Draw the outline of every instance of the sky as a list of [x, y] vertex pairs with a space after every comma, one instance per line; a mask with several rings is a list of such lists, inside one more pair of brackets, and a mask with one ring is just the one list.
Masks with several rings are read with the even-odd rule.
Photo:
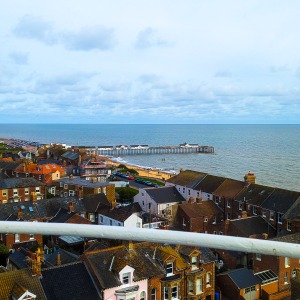
[[0, 123], [148, 124], [300, 124], [300, 0], [242, 0], [112, 0], [108, 1], [96, 0], [54, 0], [50, 1], [32, 0], [11, 0], [1, 2], [0, 17]]

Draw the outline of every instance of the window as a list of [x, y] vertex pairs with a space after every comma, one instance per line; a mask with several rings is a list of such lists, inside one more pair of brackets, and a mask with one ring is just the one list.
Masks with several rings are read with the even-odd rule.
[[204, 222], [208, 222], [208, 218], [206, 217], [204, 217]]
[[211, 285], [211, 273], [207, 273], [206, 276], [206, 287], [210, 287]]
[[227, 216], [227, 220], [230, 220], [231, 216], [231, 215], [228, 211]]
[[108, 221], [110, 222], [110, 226], [112, 226], [112, 220]]
[[68, 189], [68, 184], [64, 184], [64, 189]]
[[252, 292], [250, 291], [255, 291], [256, 289], [256, 287], [254, 286], [246, 288], [245, 289], [245, 294]]
[[193, 295], [194, 291], [194, 284], [193, 280], [189, 280], [188, 283], [188, 293], [192, 293]]
[[60, 187], [63, 187], [63, 183], [61, 181], [60, 183]]
[[156, 300], [156, 289], [154, 288], [152, 288], [151, 293], [151, 300]]
[[269, 218], [270, 220], [274, 220], [274, 211], [270, 211], [270, 215]]
[[196, 294], [202, 293], [202, 278], [200, 278], [196, 280]]
[[251, 205], [249, 203], [247, 206], [247, 210], [250, 211], [251, 209]]
[[178, 299], [178, 288], [179, 287], [176, 286], [172, 287], [172, 299]]
[[287, 231], [291, 231], [292, 227], [292, 223], [289, 221], [287, 221]]
[[25, 188], [24, 191], [25, 194], [29, 194], [29, 188]]
[[289, 283], [288, 278], [288, 272], [285, 272], [284, 277], [284, 284], [288, 284]]
[[36, 187], [35, 190], [38, 194], [40, 191], [40, 187]]
[[282, 224], [282, 218], [283, 214], [279, 213], [278, 214], [278, 223], [281, 224]]
[[216, 216], [214, 216], [213, 219], [212, 224], [216, 224]]
[[257, 215], [257, 207], [254, 207], [253, 205], [253, 215]]
[[266, 218], [266, 211], [262, 211], [262, 217], [265, 218]]
[[188, 195], [190, 195], [190, 188], [188, 191]]
[[30, 240], [34, 240], [34, 234], [30, 234]]
[[196, 268], [197, 266], [198, 261], [197, 256], [193, 256], [192, 258], [191, 256], [191, 262], [192, 268]]
[[29, 173], [26, 173], [26, 177], [29, 177]]
[[223, 235], [223, 231], [222, 233], [220, 230], [219, 235]]
[[144, 291], [140, 293], [140, 300], [146, 300], [146, 295], [145, 291]]
[[42, 180], [42, 176], [40, 175], [39, 174], [38, 180], [42, 181], [40, 180]]
[[69, 190], [69, 196], [75, 196], [75, 191], [73, 190]]
[[260, 253], [256, 253], [256, 260], [261, 261], [261, 254]]
[[172, 275], [173, 275], [173, 262], [170, 262], [166, 264], [166, 268], [167, 276]]
[[20, 242], [20, 234], [15, 234], [15, 242]]
[[95, 222], [95, 214], [91, 214], [90, 213], [89, 218], [91, 222]]
[[169, 290], [169, 288], [168, 287], [164, 287], [164, 300], [168, 300]]
[[239, 210], [242, 211], [243, 209], [243, 204], [240, 200], [239, 205]]
[[291, 267], [290, 266], [290, 258], [289, 257], [285, 257], [285, 268]]
[[64, 192], [64, 197], [68, 197], [68, 192]]
[[130, 274], [128, 271], [126, 274], [125, 272], [122, 276], [122, 280], [123, 284], [129, 284], [130, 282]]
[[2, 191], [2, 196], [7, 196], [7, 191], [5, 190]]
[[18, 189], [13, 189], [13, 195], [16, 196], [18, 195]]
[[103, 223], [103, 216], [100, 216], [100, 223]]
[[231, 206], [231, 204], [229, 200], [227, 200], [227, 205], [226, 205], [229, 209]]

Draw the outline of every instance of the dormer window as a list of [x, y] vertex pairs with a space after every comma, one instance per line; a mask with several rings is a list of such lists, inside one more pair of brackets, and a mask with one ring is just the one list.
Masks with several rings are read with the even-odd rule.
[[130, 272], [126, 272], [128, 273], [124, 273], [122, 277], [122, 283], [125, 284], [129, 284], [130, 282], [130, 274], [131, 276]]
[[198, 260], [197, 256], [193, 256], [192, 258], [191, 256], [191, 262], [192, 268], [197, 268], [198, 266]]
[[168, 262], [166, 265], [166, 270], [167, 276], [173, 275], [173, 262]]

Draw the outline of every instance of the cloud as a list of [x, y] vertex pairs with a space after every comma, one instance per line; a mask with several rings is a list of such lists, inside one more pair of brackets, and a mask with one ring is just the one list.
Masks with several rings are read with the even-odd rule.
[[18, 37], [37, 40], [43, 42], [47, 44], [53, 44], [57, 42], [57, 38], [53, 30], [53, 26], [51, 22], [46, 22], [44, 21], [40, 18], [35, 16], [29, 15], [24, 15], [20, 20], [13, 30], [13, 33]]
[[10, 59], [15, 63], [19, 65], [23, 65], [27, 64], [28, 60], [28, 53], [18, 52], [13, 52], [9, 54]]
[[115, 44], [114, 31], [113, 29], [99, 26], [84, 28], [77, 32], [69, 32], [63, 33], [61, 41], [66, 48], [70, 50], [82, 51], [99, 50], [108, 50], [113, 48]]
[[85, 27], [77, 31], [55, 31], [51, 22], [44, 22], [41, 18], [30, 15], [24, 15], [19, 21], [13, 30], [13, 33], [18, 37], [37, 40], [48, 45], [61, 44], [68, 50], [81, 51], [100, 50], [102, 51], [112, 49], [116, 43], [113, 29], [100, 26]]
[[214, 77], [231, 77], [232, 75], [232, 73], [230, 71], [226, 70], [219, 70], [221, 71], [217, 71], [214, 75]]
[[166, 41], [168, 40], [163, 39], [158, 35], [158, 31], [155, 29], [151, 28], [147, 28], [139, 32], [135, 43], [135, 47], [137, 48], [144, 49], [154, 47], [163, 47], [170, 46], [170, 42]]

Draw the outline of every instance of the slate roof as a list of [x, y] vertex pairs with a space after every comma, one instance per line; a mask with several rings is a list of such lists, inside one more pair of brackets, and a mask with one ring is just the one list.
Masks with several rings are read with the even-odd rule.
[[280, 213], [286, 213], [293, 204], [298, 200], [299, 203], [300, 199], [300, 192], [293, 191], [282, 189], [278, 189], [276, 188], [272, 194], [262, 203], [261, 207], [267, 209], [276, 211]]
[[128, 250], [124, 245], [108, 249], [98, 251], [88, 252], [87, 251], [83, 254], [83, 258], [91, 268], [97, 279], [101, 288], [106, 289], [119, 286], [122, 284], [119, 279], [119, 272], [127, 265], [135, 269], [133, 278], [134, 282], [157, 276], [162, 276], [165, 274], [165, 270], [155, 261], [149, 253], [151, 252], [151, 243], [140, 243], [138, 244], [134, 244], [134, 250]]
[[74, 212], [80, 213], [81, 212], [85, 212], [85, 208], [82, 201], [75, 197], [57, 197], [59, 198], [55, 198], [45, 199], [37, 202], [37, 209], [41, 218], [53, 217], [57, 213], [60, 208], [63, 208], [68, 210], [70, 201], [71, 202], [73, 202], [74, 206]]
[[4, 170], [14, 170], [21, 166], [23, 164], [19, 162], [14, 162], [0, 161], [0, 171], [1, 169]]
[[11, 299], [10, 296], [11, 293], [15, 284], [17, 283], [28, 290], [29, 291], [37, 296], [37, 299], [46, 300], [45, 294], [44, 294], [42, 286], [40, 282], [39, 277], [35, 276], [32, 276], [30, 272], [28, 270], [24, 269], [23, 270], [19, 270], [11, 271], [0, 273], [0, 299], [3, 300], [7, 300]]
[[20, 188], [23, 187], [37, 187], [45, 185], [41, 182], [33, 178], [7, 178], [9, 179], [4, 179], [0, 180], [0, 189]]
[[60, 256], [61, 265], [70, 264], [68, 263], [73, 263], [79, 260], [79, 256], [60, 248], [59, 249], [54, 252], [55, 253], [48, 254], [44, 254], [45, 262], [44, 260], [43, 266], [48, 267], [56, 266], [57, 264], [57, 260], [58, 254], [59, 252]]
[[178, 206], [178, 210], [182, 210], [188, 217], [193, 218], [197, 218], [205, 216], [214, 216], [222, 212], [221, 208], [212, 201], [203, 201], [200, 203], [183, 203]]
[[241, 235], [239, 236], [245, 237], [249, 237], [252, 235], [257, 235], [265, 233], [267, 233], [269, 237], [273, 237], [276, 236], [276, 229], [268, 223], [265, 219], [260, 216], [252, 216], [250, 217], [243, 218], [232, 220], [230, 220], [229, 230], [228, 235], [232, 235], [232, 232], [236, 232], [237, 231], [233, 228], [235, 227]]
[[71, 150], [69, 151], [68, 151], [61, 155], [62, 158], [65, 158], [71, 160], [76, 160], [78, 159], [80, 154], [79, 152], [75, 152]]
[[70, 218], [76, 214], [75, 212], [68, 212], [70, 211], [64, 208], [60, 208], [55, 215], [55, 216], [50, 219], [49, 222], [56, 223], [63, 223], [67, 222]]
[[[39, 214], [35, 204], [32, 203], [32, 201], [26, 201], [24, 202], [7, 203], [1, 204], [0, 213], [0, 220], [5, 221], [3, 220], [8, 220], [8, 219], [12, 221], [18, 219], [17, 214], [18, 216], [18, 211], [20, 208], [23, 214], [22, 220], [35, 220], [39, 218]], [[43, 201], [45, 200], [41, 200], [39, 201]]]
[[26, 260], [26, 256], [20, 251], [17, 250], [13, 252], [15, 253], [10, 254], [9, 257], [9, 261], [18, 269], [26, 269], [27, 267]]
[[196, 185], [194, 189], [200, 191], [211, 194], [224, 182], [226, 178], [212, 175], [208, 175], [202, 180], [201, 180], [199, 184]]
[[102, 209], [98, 211], [100, 215], [103, 215], [115, 220], [120, 221], [118, 222], [123, 222], [127, 220], [132, 214], [131, 212], [124, 210], [123, 210], [121, 206], [120, 208], [106, 209]]
[[67, 184], [72, 185], [86, 187], [94, 188], [106, 186], [111, 185], [110, 183], [104, 182], [94, 182], [84, 179], [81, 178], [77, 176], [75, 176], [72, 178], [66, 177], [55, 180], [52, 181], [55, 182], [62, 182], [63, 184]]
[[182, 245], [178, 245], [180, 246], [174, 246], [177, 247], [178, 251], [185, 259], [187, 263], [190, 263], [190, 260], [189, 255], [194, 251], [200, 251], [200, 260], [204, 263], [216, 262], [216, 258], [212, 251], [208, 248], [195, 247]]
[[260, 284], [260, 280], [249, 270], [246, 268], [240, 268], [242, 269], [237, 269], [221, 274], [221, 276], [225, 276], [227, 275], [235, 284], [239, 289], [242, 289], [253, 286], [257, 284]]
[[88, 270], [83, 262], [78, 262], [70, 264], [51, 268], [42, 270], [42, 277], [41, 282], [43, 286], [47, 299], [48, 300], [66, 300], [64, 299], [80, 300], [84, 299], [88, 300], [92, 300], [101, 299], [100, 295], [89, 274]]
[[271, 240], [283, 242], [290, 243], [300, 244], [300, 232], [296, 232], [298, 233], [291, 234], [287, 234], [287, 235], [274, 238]]
[[94, 194], [83, 196], [85, 197], [81, 200], [84, 205], [87, 212], [97, 212], [99, 209], [107, 207], [111, 207], [111, 205], [106, 196], [104, 193], [99, 193], [101, 194]]
[[292, 220], [297, 219], [299, 219], [300, 213], [300, 201], [295, 201], [295, 202], [288, 210], [284, 216], [284, 219]]
[[177, 190], [174, 186], [164, 186], [166, 187], [150, 188], [146, 188], [145, 190], [148, 194], [155, 202], [159, 204], [166, 203], [171, 203], [178, 202], [176, 203], [185, 202], [185, 200], [182, 196]]
[[237, 194], [243, 190], [245, 186], [245, 182], [231, 179], [225, 179], [221, 185], [212, 193], [215, 195], [222, 196], [226, 198], [234, 198]]
[[167, 180], [168, 183], [171, 183], [177, 185], [193, 188], [208, 174], [206, 173], [205, 173], [189, 170], [185, 170]]
[[274, 188], [266, 186], [255, 184], [250, 184], [250, 185], [239, 193], [235, 198], [235, 200], [240, 201], [244, 201], [244, 200], [248, 203], [254, 205], [259, 206], [271, 195], [274, 190]]

